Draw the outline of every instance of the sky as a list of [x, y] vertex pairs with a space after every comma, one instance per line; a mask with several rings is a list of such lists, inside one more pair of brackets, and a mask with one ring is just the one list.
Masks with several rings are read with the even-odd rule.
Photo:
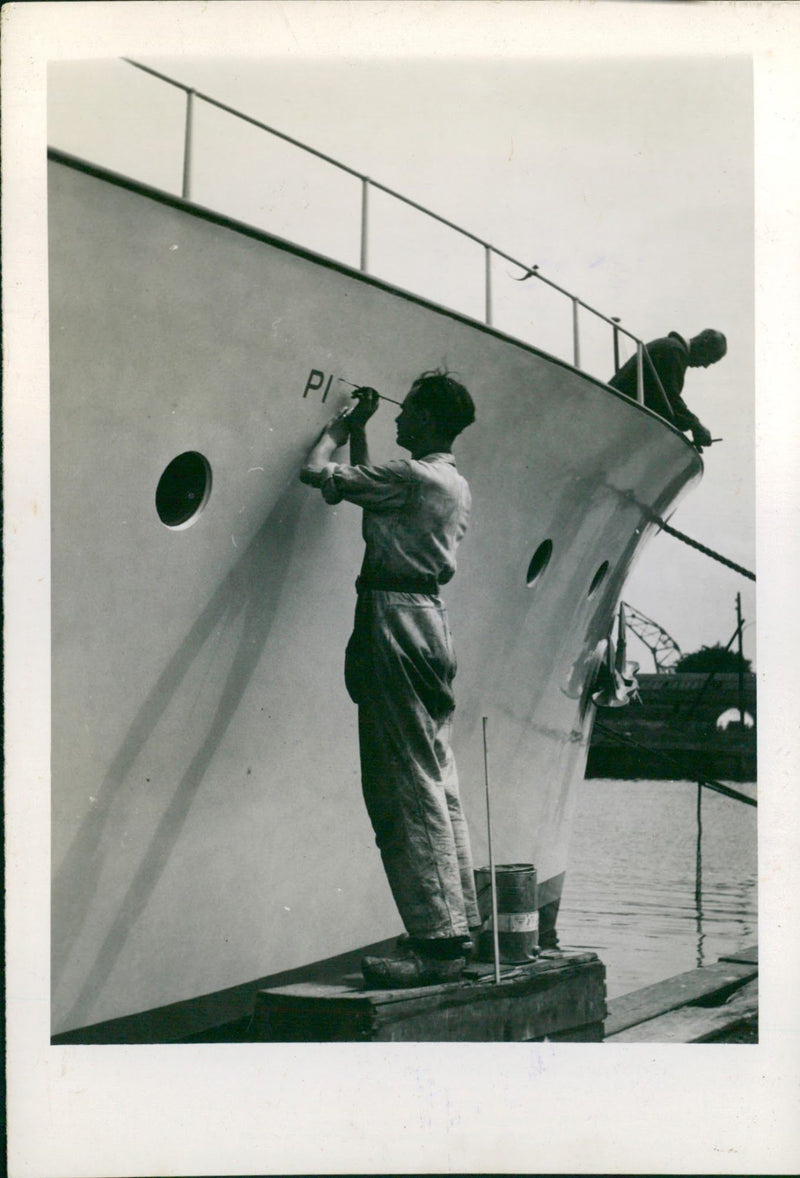
[[[543, 274], [647, 341], [675, 329], [687, 337], [711, 325], [726, 332], [730, 352], [716, 368], [688, 371], [686, 401], [722, 442], [706, 451], [704, 483], [678, 507], [671, 524], [750, 570], [755, 563], [753, 111], [752, 65], [746, 57], [471, 61], [165, 57], [139, 54], [136, 60], [290, 135], [407, 196], [522, 261], [538, 264]], [[191, 199], [355, 265], [359, 262], [359, 181], [200, 101], [195, 104]], [[121, 60], [52, 63], [48, 76], [48, 137], [52, 145], [173, 192], [181, 189], [185, 94]], [[742, 593], [746, 657], [755, 658], [755, 594], [752, 582], [663, 535], [650, 543], [629, 580], [623, 598], [666, 630], [684, 652], [730, 639], [736, 627], [735, 594]], [[483, 305], [483, 255], [479, 247], [377, 192], [370, 208], [370, 271], [480, 319]], [[493, 318], [497, 327], [571, 360], [570, 302], [534, 281], [518, 284], [522, 271], [497, 258], [493, 264]], [[614, 372], [610, 329], [586, 314], [582, 321], [582, 364], [605, 380]], [[651, 672], [652, 656], [632, 638], [630, 654]]]

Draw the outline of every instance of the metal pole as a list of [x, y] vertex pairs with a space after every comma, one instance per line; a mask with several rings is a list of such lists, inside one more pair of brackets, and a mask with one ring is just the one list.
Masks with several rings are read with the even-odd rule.
[[702, 908], [702, 804], [703, 782], [697, 781], [697, 805], [696, 809], [697, 825], [695, 897], [697, 930], [698, 936], [697, 961], [698, 968], [703, 965], [703, 956], [702, 943], [703, 939], [702, 924], [703, 913]]
[[485, 321], [487, 325], [492, 325], [492, 301], [491, 297], [492, 293], [491, 286], [491, 249], [487, 244], [484, 248], [485, 252]]
[[737, 612], [738, 656], [738, 685], [740, 724], [742, 731], [744, 728], [744, 671], [743, 648], [743, 621], [741, 611], [741, 594], [737, 592], [736, 602]]
[[186, 200], [190, 199], [191, 189], [192, 141], [194, 99], [195, 93], [192, 89], [187, 89], [184, 153], [184, 160], [182, 190], [182, 197]]
[[738, 764], [740, 779], [744, 777], [744, 749], [745, 715], [744, 668], [743, 643], [743, 620], [741, 612], [741, 594], [737, 592], [736, 604], [737, 608], [738, 662], [738, 689], [740, 730], [738, 736]]
[[697, 785], [696, 814], [697, 833], [696, 848], [696, 878], [695, 897], [699, 909], [701, 899], [702, 879], [701, 875], [702, 869], [701, 847], [702, 843], [702, 803], [703, 783], [698, 780]]
[[644, 404], [643, 366], [643, 345], [641, 341], [637, 341], [637, 400], [640, 404]]
[[490, 872], [492, 915], [494, 962], [495, 972], [495, 981], [498, 985], [500, 981], [499, 954], [499, 937], [495, 870], [492, 841], [488, 757], [487, 728], [487, 717], [483, 717], [482, 723], [483, 729], [484, 762], [485, 772], [488, 844]]
[[612, 320], [615, 325], [613, 329], [614, 368], [615, 369], [615, 373], [619, 371], [620, 366], [619, 345], [619, 331], [617, 325], [621, 320], [617, 317], [612, 317]]
[[362, 177], [362, 201], [361, 224], [361, 245], [360, 268], [362, 272], [367, 272], [368, 250], [368, 203], [369, 181], [368, 177]]
[[573, 311], [573, 343], [574, 365], [578, 369], [580, 366], [580, 354], [578, 317], [579, 301], [576, 297], [572, 297]]

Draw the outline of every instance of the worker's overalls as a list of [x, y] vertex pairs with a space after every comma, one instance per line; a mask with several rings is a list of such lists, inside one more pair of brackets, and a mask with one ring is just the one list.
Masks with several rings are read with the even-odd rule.
[[421, 460], [404, 460], [379, 467], [328, 466], [322, 489], [328, 503], [347, 499], [364, 507], [365, 559], [359, 579], [355, 621], [345, 660], [346, 685], [359, 710], [359, 740], [364, 797], [392, 892], [407, 931], [415, 937], [433, 938], [466, 935], [469, 927], [479, 924], [468, 830], [460, 802], [456, 766], [450, 742], [454, 710], [453, 681], [457, 665], [445, 605], [438, 592], [439, 582], [450, 579], [455, 568], [455, 550], [469, 520], [470, 492], [449, 454], [433, 454]]

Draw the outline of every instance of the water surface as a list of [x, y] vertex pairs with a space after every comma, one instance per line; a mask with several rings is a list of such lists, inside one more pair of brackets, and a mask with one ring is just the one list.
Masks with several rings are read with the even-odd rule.
[[[756, 808], [703, 789], [701, 810], [702, 832], [698, 851], [697, 786], [694, 782], [591, 780], [581, 782], [563, 897], [558, 922], [559, 939], [563, 946], [592, 948], [606, 965], [608, 998], [705, 964], [757, 942], [757, 911]], [[755, 785], [736, 785], [736, 789], [755, 797]]]

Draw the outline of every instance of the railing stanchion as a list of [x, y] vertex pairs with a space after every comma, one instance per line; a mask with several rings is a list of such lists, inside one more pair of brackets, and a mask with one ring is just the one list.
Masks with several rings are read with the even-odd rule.
[[193, 117], [195, 90], [186, 89], [186, 112], [182, 190], [182, 198], [186, 200], [190, 199], [191, 189], [192, 147]]
[[643, 345], [641, 340], [637, 340], [637, 400], [640, 404], [644, 404], [643, 360]]
[[573, 313], [573, 346], [574, 366], [580, 369], [580, 352], [578, 316], [579, 312], [579, 300], [574, 296], [572, 297]]
[[362, 202], [361, 225], [361, 243], [360, 268], [362, 272], [366, 272], [368, 265], [368, 205], [369, 179], [366, 177], [362, 177]]
[[620, 366], [619, 343], [619, 332], [618, 325], [621, 318], [612, 316], [612, 322], [614, 323], [613, 334], [614, 367], [615, 373], [619, 371]]
[[491, 275], [491, 247], [486, 244], [485, 248], [485, 321], [487, 325], [492, 326], [492, 298]]

